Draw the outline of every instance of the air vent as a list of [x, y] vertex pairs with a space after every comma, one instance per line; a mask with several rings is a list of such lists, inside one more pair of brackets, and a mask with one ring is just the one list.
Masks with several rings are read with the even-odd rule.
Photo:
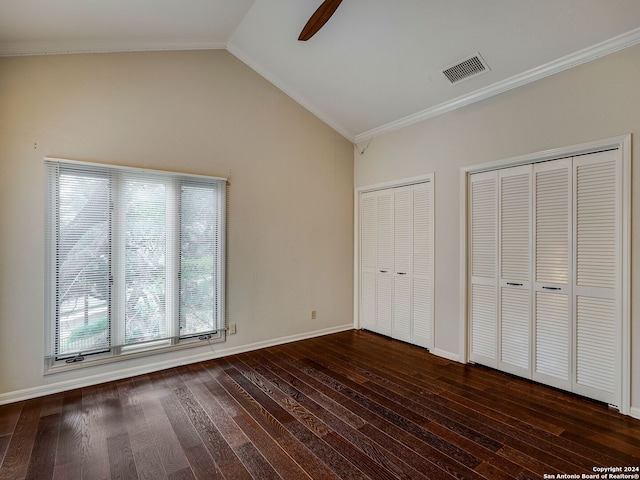
[[443, 73], [452, 84], [455, 84], [489, 71], [490, 70], [486, 63], [482, 58], [479, 53], [477, 53], [443, 70]]

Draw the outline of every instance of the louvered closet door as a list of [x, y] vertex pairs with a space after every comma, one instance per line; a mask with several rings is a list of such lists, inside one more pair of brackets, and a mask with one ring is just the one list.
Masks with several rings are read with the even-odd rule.
[[412, 207], [411, 186], [393, 188], [393, 199], [394, 213], [393, 217], [394, 233], [394, 250], [393, 289], [393, 314], [392, 337], [399, 340], [409, 342], [411, 337], [412, 297], [411, 293], [412, 265], [412, 218], [411, 213]]
[[393, 247], [394, 238], [393, 229], [393, 194], [391, 190], [378, 191], [376, 197], [377, 221], [376, 234], [377, 246], [376, 287], [376, 326], [375, 331], [384, 335], [391, 336], [392, 332], [393, 315]]
[[430, 180], [422, 183], [361, 193], [360, 198], [360, 314], [360, 323], [363, 328], [404, 341], [432, 349], [433, 338], [433, 185]]
[[573, 290], [575, 311], [575, 337], [576, 341], [574, 382], [573, 391], [615, 405], [619, 399], [618, 389], [620, 365], [619, 318], [620, 273], [617, 267], [620, 263], [620, 210], [621, 200], [617, 186], [620, 182], [619, 150], [581, 156], [574, 159], [574, 193], [575, 283]]
[[361, 294], [360, 292], [361, 316], [360, 320], [363, 328], [368, 329], [375, 329], [377, 324], [376, 315], [376, 284], [377, 258], [376, 237], [377, 233], [376, 192], [368, 192], [362, 194], [360, 198], [361, 258]]
[[470, 203], [471, 217], [470, 234], [471, 274], [470, 297], [470, 360], [489, 366], [497, 367], [497, 296], [497, 207], [498, 177], [497, 172], [486, 172], [470, 175]]
[[433, 259], [433, 186], [432, 182], [428, 182], [412, 186], [412, 192], [413, 249], [412, 256], [413, 282], [412, 299], [412, 320], [411, 343], [427, 348], [433, 348], [433, 337], [432, 333], [433, 327], [432, 271]]
[[530, 359], [531, 325], [530, 277], [531, 261], [531, 176], [532, 168], [530, 164], [525, 166], [505, 169], [499, 172], [499, 236], [500, 240], [499, 265], [500, 280], [499, 303], [499, 366], [501, 370], [529, 378], [531, 377]]
[[572, 227], [572, 163], [571, 158], [549, 162], [540, 163], [533, 166], [534, 176], [534, 270], [533, 307], [534, 323], [533, 330], [534, 366], [533, 379], [549, 385], [571, 391], [571, 361], [573, 348], [571, 291]]

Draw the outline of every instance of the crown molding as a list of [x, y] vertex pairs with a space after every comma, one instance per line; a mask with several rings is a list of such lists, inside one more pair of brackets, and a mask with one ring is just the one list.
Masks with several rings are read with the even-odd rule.
[[112, 41], [82, 41], [32, 42], [9, 43], [0, 45], [0, 56], [23, 56], [69, 54], [126, 52], [145, 51], [186, 50], [219, 49], [226, 49], [226, 43], [201, 40], [176, 40], [172, 41], [160, 40], [125, 40]]
[[623, 34], [579, 51], [494, 84], [397, 120], [356, 135], [354, 142], [357, 144], [365, 142], [373, 138], [423, 121], [505, 92], [599, 58], [640, 43], [640, 27]]
[[160, 40], [134, 41], [123, 40], [111, 41], [24, 42], [0, 45], [0, 56], [15, 56], [146, 51], [218, 49], [225, 49], [294, 100], [345, 138], [356, 144], [365, 143], [374, 138], [489, 98], [530, 83], [640, 43], [640, 27], [623, 34], [512, 77], [451, 100], [369, 130], [355, 136], [334, 119], [325, 114], [322, 109], [311, 103], [292, 88], [274, 76], [269, 71], [231, 42], [214, 42], [202, 40], [179, 40], [168, 42]]
[[323, 113], [322, 109], [317, 107], [308, 101], [301, 95], [288, 85], [273, 75], [247, 54], [231, 42], [228, 42], [226, 47], [228, 51], [242, 62], [268, 81], [303, 107], [348, 140], [354, 142], [354, 135], [344, 128], [336, 121]]

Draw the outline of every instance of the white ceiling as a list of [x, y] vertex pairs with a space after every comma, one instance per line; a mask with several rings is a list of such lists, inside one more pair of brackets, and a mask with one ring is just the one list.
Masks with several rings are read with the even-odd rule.
[[[171, 49], [226, 48], [349, 139], [356, 142], [487, 97], [640, 42], [640, 0], [345, 0], [324, 28], [308, 42], [296, 41], [301, 29], [322, 0], [0, 0], [0, 55]], [[487, 73], [452, 86], [440, 71], [479, 51], [491, 70]]]

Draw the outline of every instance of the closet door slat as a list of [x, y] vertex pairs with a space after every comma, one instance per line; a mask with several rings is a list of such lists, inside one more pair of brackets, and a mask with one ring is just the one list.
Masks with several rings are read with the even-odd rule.
[[509, 366], [521, 368], [525, 376], [529, 376], [530, 358], [530, 292], [526, 289], [501, 288], [501, 353], [500, 358], [502, 363], [501, 368], [509, 371]]
[[564, 162], [565, 166], [555, 169], [536, 172], [535, 182], [536, 196], [536, 214], [535, 223], [536, 227], [535, 242], [536, 253], [535, 260], [535, 278], [538, 283], [561, 284], [568, 284], [569, 278], [571, 209], [570, 203], [570, 167]]
[[576, 166], [576, 285], [581, 286], [588, 286], [612, 289], [616, 287], [616, 258], [617, 252], [616, 217], [616, 194], [615, 165], [614, 160], [607, 160], [599, 163]]
[[[514, 173], [509, 175], [500, 175], [500, 241], [501, 245], [500, 258], [500, 265], [501, 279], [510, 280], [514, 283], [521, 281], [528, 281], [530, 273], [530, 244], [531, 234], [530, 223], [531, 197], [530, 184], [531, 180], [530, 167], [517, 167]], [[513, 169], [507, 169], [508, 174]]]
[[560, 388], [567, 388], [570, 377], [570, 335], [569, 300], [568, 295], [538, 291], [535, 297], [536, 316], [535, 339], [535, 370], [539, 380], [541, 375], [552, 377], [553, 380], [546, 379], [544, 382]]
[[496, 278], [496, 247], [497, 235], [496, 212], [496, 192], [497, 184], [495, 175], [472, 178], [471, 191], [471, 269], [473, 277]]
[[496, 366], [496, 355], [497, 303], [495, 287], [481, 284], [473, 284], [471, 288], [471, 317], [472, 321], [471, 336], [471, 352], [472, 360], [490, 366]]
[[589, 297], [577, 296], [576, 300], [577, 336], [577, 352], [576, 383], [603, 392], [597, 397], [603, 401], [609, 401], [609, 395], [616, 394], [616, 343], [616, 305], [614, 300]]

